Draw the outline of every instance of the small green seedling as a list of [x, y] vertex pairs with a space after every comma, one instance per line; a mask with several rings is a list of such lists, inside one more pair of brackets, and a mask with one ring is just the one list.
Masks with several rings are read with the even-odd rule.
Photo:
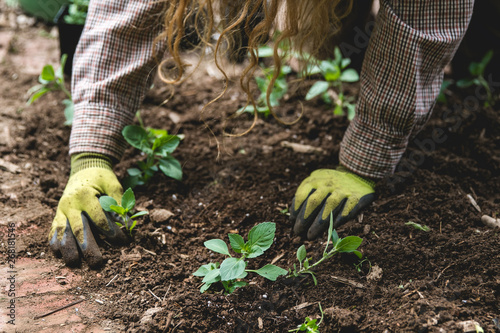
[[201, 293], [205, 292], [215, 283], [220, 282], [227, 293], [232, 293], [236, 288], [248, 285], [247, 281], [241, 281], [251, 272], [255, 273], [274, 282], [280, 276], [287, 275], [287, 271], [275, 265], [268, 264], [256, 270], [246, 269], [248, 263], [247, 259], [255, 258], [263, 254], [272, 245], [276, 228], [275, 223], [269, 222], [263, 222], [253, 227], [248, 234], [248, 240], [246, 243], [240, 234], [228, 234], [230, 245], [233, 251], [241, 256], [239, 257], [233, 257], [230, 253], [226, 242], [220, 239], [212, 239], [204, 242], [204, 246], [210, 250], [228, 256], [220, 265], [216, 262], [203, 265], [193, 274], [194, 276], [203, 277], [203, 284], [200, 289]]
[[469, 70], [471, 77], [466, 79], [459, 80], [456, 84], [459, 88], [467, 88], [472, 86], [481, 87], [485, 89], [487, 95], [484, 104], [485, 107], [492, 106], [495, 104], [495, 100], [488, 82], [484, 76], [484, 72], [487, 66], [491, 60], [493, 56], [493, 50], [489, 50], [480, 62], [472, 62], [469, 66]]
[[115, 222], [118, 226], [123, 227], [129, 232], [130, 236], [132, 236], [132, 232], [137, 223], [134, 219], [141, 216], [148, 214], [148, 211], [141, 211], [136, 213], [131, 216], [128, 216], [128, 213], [132, 211], [136, 203], [135, 196], [131, 188], [128, 188], [123, 194], [120, 206], [115, 199], [109, 196], [102, 196], [98, 199], [104, 211], [113, 212], [119, 215], [123, 223], [119, 222]]
[[[333, 230], [333, 217], [331, 214], [326, 245], [323, 253], [323, 257], [316, 262], [312, 264], [310, 262], [313, 258], [307, 258], [307, 255], [305, 245], [300, 246], [297, 252], [297, 258], [299, 262], [299, 266], [298, 270], [295, 263], [292, 270], [289, 271], [288, 277], [297, 277], [304, 274], [310, 274], [313, 279], [315, 285], [317, 285], [317, 281], [314, 273], [312, 269], [333, 256], [338, 253], [353, 253], [361, 259], [363, 254], [357, 250], [362, 242], [362, 238], [355, 236], [348, 236], [344, 238], [340, 238], [335, 230]], [[328, 249], [331, 242], [332, 248]]]
[[344, 109], [347, 110], [347, 116], [349, 120], [353, 120], [355, 113], [355, 102], [354, 97], [346, 96], [343, 89], [343, 83], [350, 83], [359, 81], [359, 76], [356, 70], [351, 68], [346, 70], [351, 61], [349, 58], [343, 58], [340, 50], [337, 46], [335, 49], [335, 58], [321, 61], [316, 65], [309, 66], [306, 72], [311, 75], [320, 73], [324, 79], [316, 82], [313, 84], [306, 95], [306, 100], [310, 100], [319, 95], [320, 95], [325, 103], [331, 105], [335, 105], [333, 113], [336, 115], [344, 115]]
[[412, 226], [414, 229], [423, 231], [427, 232], [430, 231], [430, 227], [429, 227], [426, 225], [421, 225], [421, 224], [410, 221], [408, 222], [406, 222], [405, 225]]
[[67, 97], [62, 102], [65, 106], [64, 114], [66, 119], [64, 125], [72, 125], [74, 108], [71, 93], [65, 88], [64, 69], [68, 55], [63, 54], [60, 61], [60, 67], [56, 70], [54, 70], [53, 66], [49, 64], [44, 66], [38, 80], [40, 84], [32, 87], [27, 91], [30, 97], [26, 105], [30, 105], [42, 96], [49, 92], [56, 91], [63, 91]]
[[137, 185], [143, 185], [149, 181], [159, 169], [167, 176], [177, 180], [182, 180], [182, 168], [180, 162], [171, 155], [175, 150], [179, 144], [181, 137], [176, 135], [169, 135], [166, 130], [149, 128], [144, 128], [143, 126], [129, 125], [124, 128], [122, 133], [126, 141], [135, 148], [139, 149], [147, 156], [145, 161], [138, 161], [138, 168], [131, 168], [127, 170], [128, 176], [124, 181], [127, 187], [134, 187]]
[[317, 319], [311, 319], [310, 317], [306, 317], [304, 322], [295, 329], [290, 330], [287, 332], [297, 332], [301, 331], [319, 333], [319, 326], [320, 326], [322, 322], [324, 317], [324, 313], [323, 311], [320, 303], [318, 303], [319, 309], [320, 309], [321, 317], [319, 323], [317, 323]]
[[68, 8], [68, 14], [64, 16], [64, 20], [67, 24], [80, 25], [84, 25], [86, 18], [89, 4], [90, 0], [69, 0], [70, 4]]
[[[237, 113], [247, 112], [252, 113], [256, 111], [262, 114], [266, 117], [268, 117], [270, 113], [270, 108], [279, 106], [279, 100], [288, 92], [288, 85], [286, 77], [292, 70], [290, 66], [285, 65], [281, 66], [280, 72], [275, 82], [269, 97], [269, 105], [267, 101], [267, 91], [272, 81], [274, 74], [274, 67], [270, 67], [268, 68], [261, 64], [261, 67], [263, 71], [264, 77], [255, 77], [256, 82], [260, 93], [259, 97], [256, 101], [256, 109], [253, 105], [249, 105], [238, 110]], [[259, 58], [271, 57], [273, 54], [273, 49], [268, 46], [262, 46], [258, 48], [258, 54]]]

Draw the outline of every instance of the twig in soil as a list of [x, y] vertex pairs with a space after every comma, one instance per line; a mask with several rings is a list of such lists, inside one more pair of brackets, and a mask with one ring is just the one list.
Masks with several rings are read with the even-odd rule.
[[435, 283], [441, 276], [444, 272], [445, 271], [453, 265], [454, 264], [451, 264], [449, 265], [442, 270], [434, 280]]
[[118, 278], [118, 274], [116, 274], [105, 286], [107, 287], [108, 286], [114, 281], [117, 276]]
[[167, 294], [168, 294], [171, 287], [171, 284], [169, 284], [169, 287], [168, 287], [166, 292], [165, 293], [164, 298], [163, 296], [162, 302], [164, 302], [167, 296]]
[[467, 194], [467, 197], [469, 201], [474, 207], [478, 212], [481, 212], [481, 210], [475, 199], [469, 194]]
[[282, 253], [276, 256], [271, 262], [271, 264], [275, 264], [278, 261], [284, 256], [285, 252], [282, 252]]
[[352, 286], [353, 287], [363, 289], [365, 289], [365, 286], [362, 284], [345, 278], [334, 276], [332, 274], [331, 278], [337, 282]]
[[162, 302], [162, 300], [157, 296], [149, 289], [148, 288], [149, 293], [153, 296], [159, 301]]
[[67, 308], [80, 303], [86, 300], [87, 299], [82, 299], [77, 301], [76, 301], [61, 307], [44, 314], [36, 316], [33, 318], [34, 320], [42, 318], [50, 315]]

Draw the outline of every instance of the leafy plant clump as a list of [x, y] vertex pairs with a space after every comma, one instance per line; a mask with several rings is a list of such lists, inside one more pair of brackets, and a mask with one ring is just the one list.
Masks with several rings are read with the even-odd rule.
[[[268, 117], [270, 113], [270, 108], [276, 107], [280, 105], [279, 101], [288, 92], [288, 85], [286, 76], [292, 72], [291, 67], [286, 65], [281, 66], [279, 74], [274, 84], [269, 97], [269, 104], [267, 100], [267, 91], [272, 81], [275, 71], [274, 67], [265, 67], [262, 63], [261, 66], [264, 76], [262, 77], [259, 76], [255, 78], [260, 94], [256, 102], [256, 109], [253, 105], [249, 105], [238, 110], [238, 113], [246, 112], [253, 113], [256, 111], [262, 114], [266, 117]], [[273, 49], [268, 46], [262, 46], [258, 48], [258, 56], [261, 58], [271, 57], [273, 54]]]
[[127, 216], [129, 212], [133, 211], [136, 202], [134, 193], [130, 187], [124, 193], [121, 201], [121, 205], [117, 203], [115, 199], [109, 196], [102, 196], [98, 199], [104, 211], [113, 212], [119, 215], [123, 223], [119, 222], [115, 222], [118, 226], [123, 227], [129, 232], [130, 236], [132, 236], [132, 232], [138, 222], [134, 219], [141, 216], [148, 214], [148, 211], [141, 211], [136, 213], [131, 216]]
[[[354, 253], [361, 259], [363, 254], [357, 250], [362, 242], [362, 238], [355, 236], [348, 236], [344, 238], [340, 238], [335, 230], [333, 230], [333, 218], [331, 214], [326, 245], [323, 253], [323, 257], [316, 262], [311, 264], [310, 262], [313, 258], [307, 258], [307, 254], [305, 245], [300, 246], [297, 252], [297, 258], [299, 262], [299, 266], [298, 270], [295, 263], [293, 267], [293, 271], [290, 271], [288, 277], [298, 277], [305, 274], [310, 274], [313, 279], [315, 285], [317, 285], [317, 281], [314, 273], [312, 269], [333, 256], [338, 253]], [[330, 242], [332, 246], [329, 250]]]
[[263, 222], [253, 227], [248, 234], [248, 240], [245, 242], [243, 237], [238, 234], [228, 234], [230, 245], [233, 251], [241, 256], [233, 257], [230, 253], [226, 242], [220, 239], [212, 239], [204, 242], [204, 246], [210, 250], [228, 256], [219, 266], [218, 262], [202, 265], [197, 271], [193, 273], [194, 276], [203, 277], [203, 284], [200, 289], [201, 293], [205, 292], [215, 283], [220, 282], [227, 293], [232, 293], [236, 288], [248, 285], [247, 281], [241, 281], [251, 272], [255, 273], [268, 279], [274, 281], [280, 276], [287, 275], [288, 271], [272, 264], [268, 264], [256, 270], [247, 269], [248, 262], [247, 259], [255, 258], [263, 254], [272, 245], [276, 228], [275, 223], [269, 222]]
[[290, 330], [287, 332], [295, 332], [304, 331], [308, 332], [319, 333], [319, 326], [320, 326], [322, 322], [324, 317], [324, 313], [321, 306], [321, 303], [318, 303], [319, 309], [320, 309], [321, 317], [319, 323], [317, 323], [317, 319], [311, 319], [310, 317], [306, 317], [304, 322], [295, 329]]
[[127, 170], [128, 176], [124, 182], [127, 187], [134, 187], [138, 185], [143, 185], [149, 181], [159, 169], [167, 176], [177, 180], [182, 180], [182, 168], [180, 162], [171, 155], [175, 150], [179, 144], [181, 137], [176, 135], [169, 135], [167, 131], [162, 129], [144, 128], [144, 126], [130, 125], [124, 128], [122, 133], [126, 141], [135, 148], [141, 150], [146, 156], [146, 160], [138, 162], [138, 168], [131, 168]]
[[49, 64], [44, 66], [38, 80], [40, 84], [34, 86], [27, 91], [30, 96], [27, 105], [30, 105], [48, 92], [59, 91], [63, 91], [67, 98], [62, 101], [65, 106], [64, 113], [66, 120], [64, 124], [68, 126], [72, 124], [73, 120], [74, 107], [71, 94], [65, 87], [64, 73], [64, 69], [68, 55], [63, 54], [60, 61], [60, 67], [56, 70], [54, 70], [53, 66]]
[[66, 24], [80, 25], [84, 25], [86, 18], [89, 4], [90, 0], [70, 0], [70, 4], [68, 8], [68, 14], [64, 16], [64, 20]]
[[316, 81], [311, 87], [306, 95], [306, 100], [310, 100], [319, 95], [327, 105], [335, 105], [333, 113], [336, 115], [344, 115], [344, 110], [346, 110], [348, 119], [353, 120], [355, 113], [355, 102], [354, 97], [344, 95], [343, 83], [359, 81], [359, 76], [356, 70], [351, 68], [346, 68], [352, 61], [348, 58], [343, 58], [340, 50], [337, 46], [335, 49], [335, 58], [321, 61], [316, 65], [308, 66], [307, 75], [321, 74], [325, 80]]
[[489, 50], [480, 62], [472, 62], [469, 66], [469, 72], [471, 76], [470, 78], [460, 80], [455, 83], [460, 88], [467, 88], [473, 86], [479, 87], [485, 89], [486, 93], [486, 98], [484, 102], [484, 107], [492, 106], [495, 104], [495, 100], [488, 82], [484, 76], [484, 72], [487, 66], [491, 60], [493, 56], [493, 50]]

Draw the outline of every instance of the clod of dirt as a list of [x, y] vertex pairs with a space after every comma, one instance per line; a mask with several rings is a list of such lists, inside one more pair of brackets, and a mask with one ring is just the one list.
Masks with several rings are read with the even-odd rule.
[[382, 268], [376, 265], [375, 265], [371, 268], [371, 272], [365, 278], [369, 281], [377, 281], [381, 279], [383, 274], [383, 272]]
[[300, 144], [296, 143], [292, 143], [287, 141], [282, 141], [280, 146], [287, 148], [291, 148], [294, 152], [298, 153], [311, 154], [321, 154], [325, 151], [322, 148], [309, 145]]
[[462, 327], [464, 333], [474, 332], [478, 332], [477, 328], [480, 327], [479, 323], [473, 320], [468, 320], [470, 321], [465, 321], [458, 323], [459, 327]]
[[164, 222], [166, 221], [171, 217], [175, 214], [170, 211], [165, 209], [155, 209], [150, 211], [150, 217], [153, 222]]
[[153, 322], [153, 315], [162, 310], [164, 309], [161, 307], [157, 307], [159, 308], [150, 308], [147, 310], [145, 312], [143, 316], [140, 321], [140, 324], [145, 325], [152, 324]]

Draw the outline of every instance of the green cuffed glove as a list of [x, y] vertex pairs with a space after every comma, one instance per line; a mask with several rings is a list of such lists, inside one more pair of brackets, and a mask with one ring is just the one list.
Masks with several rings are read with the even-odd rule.
[[290, 219], [294, 224], [294, 233], [300, 235], [306, 235], [309, 240], [317, 238], [328, 229], [330, 218], [330, 214], [333, 213], [333, 217], [334, 227], [337, 227], [355, 217], [361, 210], [369, 205], [375, 198], [375, 183], [369, 180], [355, 174], [340, 165], [336, 170], [326, 169], [322, 169], [312, 172], [310, 176], [303, 181], [297, 190], [291, 206]]
[[71, 172], [70, 177], [59, 203], [55, 217], [53, 221], [49, 235], [50, 246], [56, 255], [61, 255], [68, 266], [74, 266], [80, 263], [81, 255], [91, 268], [102, 265], [102, 256], [93, 234], [98, 231], [114, 243], [124, 244], [128, 242], [128, 238], [115, 223], [119, 219], [102, 210], [98, 198], [102, 195], [112, 196], [117, 202], [121, 202], [123, 190], [112, 169], [111, 159], [104, 155], [91, 153], [83, 153], [71, 156]]

